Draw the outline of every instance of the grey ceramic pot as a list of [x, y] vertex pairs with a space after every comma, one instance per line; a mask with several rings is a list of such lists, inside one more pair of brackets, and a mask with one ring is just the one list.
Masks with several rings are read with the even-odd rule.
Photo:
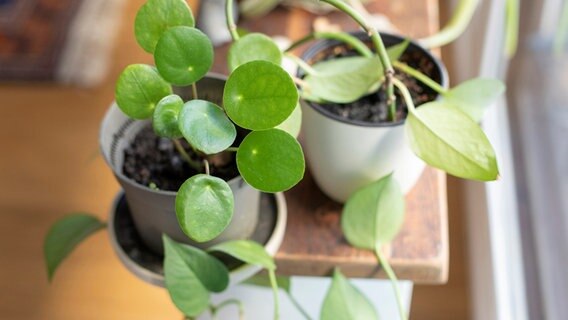
[[[103, 119], [100, 135], [100, 145], [103, 156], [115, 175], [125, 194], [136, 227], [144, 243], [153, 251], [157, 253], [163, 253], [162, 234], [166, 234], [177, 241], [203, 248], [225, 241], [248, 238], [254, 232], [258, 219], [260, 193], [245, 182], [240, 176], [228, 181], [235, 197], [235, 206], [233, 218], [230, 224], [218, 237], [211, 241], [203, 243], [197, 243], [189, 239], [183, 232], [178, 223], [175, 212], [175, 202], [176, 192], [155, 190], [134, 181], [124, 175], [122, 169], [124, 154], [124, 150], [135, 137], [138, 132], [148, 124], [150, 120], [140, 121], [130, 119], [120, 111], [117, 105], [113, 103]], [[225, 79], [218, 75], [211, 74], [198, 82], [199, 96], [220, 104], [222, 95]]]

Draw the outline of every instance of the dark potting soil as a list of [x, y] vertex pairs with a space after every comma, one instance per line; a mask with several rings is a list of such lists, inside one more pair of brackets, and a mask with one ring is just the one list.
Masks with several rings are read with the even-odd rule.
[[[324, 108], [330, 112], [345, 119], [371, 123], [385, 123], [392, 122], [389, 116], [389, 111], [385, 86], [384, 84], [379, 91], [365, 96], [354, 102], [346, 104], [334, 103], [324, 103], [320, 104], [314, 103]], [[435, 91], [408, 75], [400, 71], [395, 69], [395, 77], [400, 80], [406, 85], [410, 92], [415, 106], [434, 100], [438, 95]], [[400, 61], [405, 63], [415, 69], [419, 70], [430, 77], [435, 69], [435, 64], [420, 52], [407, 50], [401, 57]], [[355, 56], [357, 53], [344, 47], [335, 47], [325, 51], [314, 57], [313, 61], [323, 61], [342, 57]], [[396, 89], [396, 108], [397, 112], [396, 119], [405, 119], [408, 113], [406, 104]], [[434, 78], [432, 79], [438, 81], [439, 79]]]
[[[142, 185], [155, 187], [161, 190], [170, 191], [177, 191], [183, 182], [192, 176], [204, 172], [199, 172], [191, 167], [181, 156], [170, 139], [159, 137], [155, 134], [150, 125], [141, 130], [130, 144], [124, 151], [123, 173], [129, 178]], [[234, 153], [231, 153], [228, 160], [225, 165], [216, 165], [210, 161], [210, 169], [211, 175], [218, 177], [227, 181], [237, 176], [238, 172], [236, 165]], [[184, 139], [179, 140], [192, 159], [202, 162], [202, 158], [189, 147]]]
[[[153, 252], [145, 245], [136, 228], [128, 207], [124, 194], [118, 202], [114, 220], [115, 229], [113, 231], [116, 237], [118, 244], [128, 257], [141, 267], [155, 273], [163, 275], [163, 263], [164, 255]], [[274, 228], [275, 218], [264, 223], [264, 227], [261, 231], [255, 230], [255, 236], [258, 236], [253, 240], [261, 241], [261, 243], [266, 243], [269, 236]], [[242, 262], [225, 254], [215, 254], [215, 256], [223, 262], [229, 270], [233, 270], [242, 265]], [[261, 232], [266, 230], [267, 235]], [[263, 225], [260, 223], [258, 229]]]

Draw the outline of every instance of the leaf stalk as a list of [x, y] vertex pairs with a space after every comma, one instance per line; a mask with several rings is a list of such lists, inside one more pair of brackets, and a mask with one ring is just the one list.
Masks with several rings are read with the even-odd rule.
[[398, 284], [398, 280], [387, 259], [383, 255], [378, 246], [375, 249], [375, 253], [378, 260], [390, 281], [392, 285], [393, 289], [395, 293], [397, 304], [398, 309], [401, 320], [406, 320], [407, 318], [406, 312], [402, 300], [402, 296]]
[[227, 27], [230, 33], [233, 40], [234, 41], [238, 41], [240, 37], [239, 36], [237, 31], [237, 27], [234, 21], [233, 0], [226, 0], [225, 5], [225, 10]]

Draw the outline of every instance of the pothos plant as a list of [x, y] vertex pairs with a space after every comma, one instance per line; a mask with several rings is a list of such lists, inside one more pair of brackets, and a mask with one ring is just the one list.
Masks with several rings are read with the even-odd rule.
[[[356, 38], [352, 38], [347, 41], [361, 56], [335, 59], [308, 66], [299, 64], [307, 74], [304, 80], [303, 97], [308, 100], [350, 103], [381, 87], [386, 91], [390, 117], [393, 122], [397, 121], [397, 109], [395, 89], [409, 112], [404, 125], [409, 145], [416, 155], [430, 165], [462, 178], [485, 181], [498, 179], [498, 169], [495, 153], [489, 141], [477, 123], [481, 120], [485, 110], [504, 92], [504, 85], [497, 79], [475, 79], [467, 81], [451, 89], [445, 89], [429, 77], [397, 60], [405, 49], [405, 44], [386, 49], [379, 33], [367, 23], [361, 15], [341, 0], [322, 0], [350, 15], [370, 36], [374, 52]], [[398, 287], [396, 276], [381, 251], [382, 246], [392, 241], [402, 226], [404, 215], [404, 197], [396, 180], [390, 174], [354, 193], [345, 204], [341, 221], [342, 229], [348, 242], [353, 246], [375, 252], [378, 261], [393, 284], [401, 320], [407, 318]], [[432, 46], [440, 46], [457, 38], [467, 25], [478, 2], [474, 0], [462, 0], [448, 27], [437, 34], [420, 42]], [[413, 77], [439, 94], [441, 99], [423, 104], [418, 109], [414, 104], [408, 88], [395, 75], [394, 68]], [[333, 304], [337, 310], [340, 304]], [[378, 318], [369, 316], [364, 319]], [[342, 310], [349, 311], [349, 307]]]
[[[402, 98], [408, 113], [404, 126], [409, 144], [416, 155], [430, 165], [462, 178], [483, 181], [497, 180], [499, 173], [495, 153], [489, 141], [477, 123], [481, 120], [485, 110], [504, 92], [504, 86], [499, 80], [478, 78], [467, 81], [451, 89], [446, 89], [426, 75], [399, 60], [409, 42], [386, 48], [379, 33], [365, 21], [361, 15], [343, 1], [337, 0], [321, 0], [351, 16], [369, 35], [373, 50], [360, 40], [345, 33], [316, 32], [293, 43], [287, 51], [286, 56], [295, 61], [306, 75], [301, 79], [296, 79], [303, 99], [318, 102], [351, 103], [372, 92], [385, 89], [391, 122], [399, 121], [397, 115], [405, 113], [397, 112], [396, 93]], [[395, 275], [380, 248], [391, 241], [399, 231], [404, 217], [404, 197], [396, 180], [390, 174], [354, 193], [345, 204], [341, 221], [342, 229], [348, 242], [358, 248], [373, 251], [393, 285], [396, 295], [401, 319], [407, 318], [401, 299]], [[359, 56], [332, 59], [308, 65], [288, 52], [307, 41], [322, 38], [340, 40], [357, 52]], [[449, 43], [458, 37], [468, 24], [478, 3], [478, 0], [461, 0], [447, 27], [431, 37], [418, 41], [428, 47], [436, 47]], [[345, 315], [345, 319], [359, 318], [360, 312], [333, 298], [338, 294], [345, 300], [348, 291], [340, 273], [336, 272], [333, 283], [327, 298], [336, 302], [324, 303], [321, 319], [339, 319], [338, 314]], [[423, 104], [417, 108], [406, 85], [396, 77], [395, 69], [409, 75], [438, 93], [441, 99]], [[513, 36], [507, 42], [508, 54], [512, 49], [510, 43], [516, 43]], [[377, 318], [370, 310], [365, 319]], [[360, 305], [369, 305], [359, 300]]]
[[[245, 240], [238, 240], [225, 242], [204, 250], [174, 241], [166, 235], [163, 235], [164, 251], [164, 267], [165, 285], [174, 304], [185, 315], [184, 319], [192, 319], [208, 310], [214, 319], [216, 313], [225, 306], [232, 304], [237, 304], [239, 311], [239, 318], [243, 318], [244, 310], [239, 300], [228, 300], [213, 306], [210, 301], [210, 294], [224, 291], [229, 286], [229, 270], [217, 257], [216, 253], [224, 253], [250, 265], [255, 265], [266, 269], [269, 275], [268, 284], [274, 292], [275, 306], [275, 319], [279, 319], [278, 285], [275, 274], [276, 266], [272, 258], [261, 245], [253, 241]], [[54, 224], [45, 238], [44, 249], [48, 277], [51, 282], [56, 270], [75, 248], [89, 236], [106, 227], [106, 223], [99, 220], [95, 215], [84, 213], [76, 213], [63, 218]]]

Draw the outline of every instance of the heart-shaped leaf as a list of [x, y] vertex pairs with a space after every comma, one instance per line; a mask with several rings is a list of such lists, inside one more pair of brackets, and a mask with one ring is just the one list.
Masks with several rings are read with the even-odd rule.
[[205, 288], [210, 291], [218, 293], [224, 291], [227, 287], [229, 283], [229, 275], [228, 270], [224, 264], [217, 259], [201, 249], [177, 242], [165, 235], [163, 235], [163, 242], [166, 249], [168, 247], [177, 253], [174, 257], [177, 256], [181, 258], [186, 266], [194, 273]]
[[269, 270], [275, 270], [276, 266], [272, 258], [261, 245], [253, 241], [247, 240], [237, 240], [233, 241], [225, 242], [214, 246], [209, 249], [210, 252], [223, 252], [236, 258], [248, 264], [257, 265]]
[[229, 117], [239, 126], [253, 130], [263, 130], [272, 128], [278, 125], [288, 118], [298, 103], [298, 92], [291, 77], [281, 67], [270, 62], [257, 60], [246, 63], [240, 66], [231, 73], [225, 85], [223, 99], [225, 109]]
[[497, 179], [499, 173], [494, 150], [486, 136], [478, 125], [464, 113], [458, 109], [447, 105], [446, 101], [437, 101], [424, 104], [409, 114], [405, 126], [406, 135], [415, 154], [427, 163], [458, 177], [475, 180], [488, 181]]
[[387, 49], [387, 55], [388, 55], [391, 62], [393, 62], [397, 61], [401, 57], [408, 47], [410, 43], [410, 39], [405, 39], [405, 40], [399, 43], [388, 48]]
[[161, 36], [169, 27], [182, 26], [194, 27], [195, 22], [190, 8], [184, 0], [148, 0], [140, 9], [136, 15], [135, 24], [135, 36], [140, 46], [149, 53], [153, 53], [157, 43]]
[[45, 239], [44, 244], [44, 252], [48, 276], [50, 282], [57, 268], [64, 259], [72, 252], [74, 248], [89, 236], [93, 234], [97, 231], [105, 228], [105, 223], [100, 221], [97, 217], [83, 213], [77, 213], [63, 218], [58, 221], [52, 226]]
[[184, 314], [188, 316], [196, 316], [200, 314], [209, 307], [209, 291], [216, 292], [221, 292], [226, 289], [229, 283], [229, 274], [227, 268], [218, 260], [214, 257], [199, 249], [178, 243], [174, 241], [167, 236], [163, 234], [164, 251], [165, 253], [164, 262], [165, 284], [172, 300], [178, 309]]
[[179, 118], [179, 128], [187, 141], [197, 149], [207, 154], [213, 154], [218, 153], [228, 148], [234, 141], [236, 137], [236, 128], [220, 107], [208, 101], [200, 100], [192, 100], [185, 103], [181, 111]]
[[[269, 277], [264, 274], [258, 274], [243, 282], [243, 284], [253, 285], [258, 286], [271, 288], [272, 284]], [[290, 277], [286, 276], [276, 276], [276, 279], [278, 287], [291, 294], [291, 281]]]
[[171, 87], [160, 75], [154, 67], [143, 64], [135, 64], [127, 66], [118, 79], [115, 91], [117, 106], [128, 116], [135, 119], [145, 119], [151, 117], [158, 102], [164, 97], [172, 93]]
[[342, 275], [337, 268], [334, 273], [331, 286], [325, 298], [322, 306], [320, 320], [368, 320], [379, 319], [376, 310], [368, 299]]
[[301, 128], [302, 120], [302, 112], [300, 104], [298, 104], [290, 116], [286, 120], [275, 128], [280, 129], [288, 133], [294, 137], [298, 138]]
[[266, 35], [259, 33], [249, 33], [232, 44], [228, 54], [228, 64], [231, 72], [239, 66], [248, 62], [256, 60], [262, 60], [271, 62], [277, 65], [280, 65], [282, 60], [282, 53], [274, 41]]
[[350, 57], [333, 59], [316, 63], [312, 66], [316, 73], [308, 75], [303, 79], [307, 85], [303, 88], [306, 92], [306, 97], [312, 97], [338, 103], [349, 103], [355, 101], [368, 92], [369, 88], [380, 80], [384, 76], [382, 66], [377, 56], [369, 57]]
[[341, 224], [343, 232], [348, 242], [353, 246], [364, 249], [374, 250], [383, 244], [391, 241], [399, 231], [402, 225], [404, 217], [404, 197], [398, 184], [391, 174], [369, 185], [362, 188], [354, 193], [347, 201], [344, 207], [341, 220]]
[[184, 104], [182, 98], [174, 94], [164, 97], [157, 105], [153, 115], [153, 126], [154, 132], [159, 136], [174, 139], [182, 137], [182, 134], [179, 129], [178, 124], [178, 120], [179, 114]]
[[181, 86], [192, 84], [202, 78], [208, 72], [212, 65], [213, 61], [213, 47], [211, 42], [207, 36], [195, 28], [181, 26], [171, 28], [165, 31], [157, 43], [154, 55], [156, 65], [163, 78], [173, 84]]
[[494, 79], [476, 78], [464, 82], [453, 88], [444, 94], [444, 98], [448, 105], [452, 105], [456, 106], [476, 122], [480, 122], [487, 108], [493, 104], [503, 93], [505, 90], [505, 86], [501, 81]]
[[[313, 68], [317, 73], [308, 75], [304, 79], [308, 85], [304, 88], [303, 98], [307, 100], [316, 102], [327, 101], [338, 103], [349, 103], [357, 100], [369, 92], [378, 90], [384, 78], [384, 69], [378, 56], [368, 57], [350, 57], [327, 60], [314, 64]], [[400, 58], [409, 45], [409, 41], [407, 40], [386, 49], [387, 53], [391, 61], [395, 61]]]
[[255, 131], [248, 134], [238, 148], [236, 159], [238, 168], [244, 180], [256, 189], [266, 192], [278, 192], [288, 190], [299, 182], [303, 177], [305, 169], [304, 156], [300, 145], [296, 139], [289, 134], [279, 129], [271, 129], [263, 131]]
[[194, 240], [199, 242], [203, 242], [211, 240], [218, 236], [228, 225], [232, 219], [234, 207], [234, 199], [233, 194], [227, 182], [219, 178], [203, 174], [199, 174], [190, 178], [184, 182], [178, 191], [176, 198], [175, 204], [177, 219], [183, 232]]

